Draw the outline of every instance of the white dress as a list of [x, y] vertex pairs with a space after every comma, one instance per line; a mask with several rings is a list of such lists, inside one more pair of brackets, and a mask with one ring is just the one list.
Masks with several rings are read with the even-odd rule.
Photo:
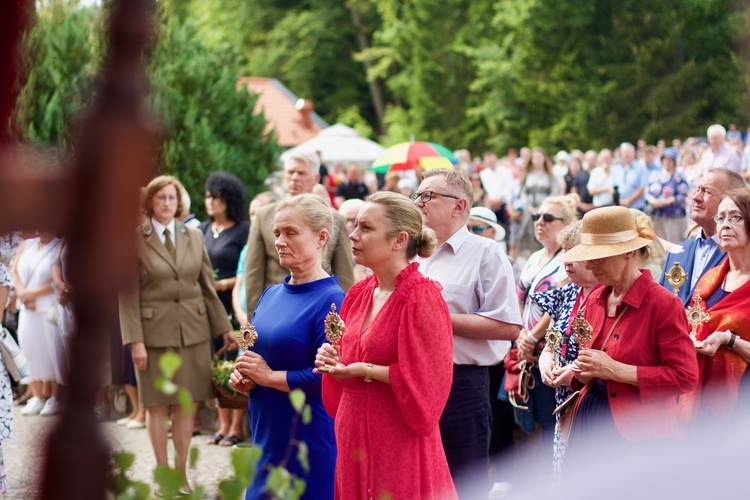
[[[26, 356], [30, 372], [29, 381], [56, 381], [61, 384], [63, 380], [62, 362], [64, 354], [63, 343], [56, 326], [47, 321], [48, 310], [52, 307], [57, 307], [56, 294], [51, 293], [37, 298], [35, 302], [35, 310], [29, 310], [18, 300], [19, 311], [18, 334], [20, 347]], [[17, 274], [25, 288], [34, 288], [50, 282], [52, 278], [52, 264], [56, 261], [60, 246], [60, 240], [56, 238], [43, 247], [39, 248], [39, 238], [26, 241], [17, 264]]]

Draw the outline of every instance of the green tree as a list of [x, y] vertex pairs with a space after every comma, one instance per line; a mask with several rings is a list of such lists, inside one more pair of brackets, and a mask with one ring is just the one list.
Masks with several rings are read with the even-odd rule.
[[70, 139], [68, 124], [84, 103], [91, 85], [91, 76], [95, 70], [94, 52], [89, 36], [94, 29], [96, 18], [94, 11], [79, 7], [77, 0], [50, 0], [45, 7], [37, 10], [33, 21], [35, 26], [24, 34], [23, 45], [24, 56], [21, 60], [21, 73], [25, 80], [17, 102], [12, 127], [16, 136], [24, 142], [58, 148], [62, 151], [67, 147]]
[[649, 3], [626, 0], [618, 2], [533, 0], [526, 2], [499, 1], [493, 23], [500, 36], [495, 40], [488, 40], [471, 52], [480, 71], [471, 88], [484, 96], [484, 100], [472, 109], [470, 113], [482, 117], [489, 132], [488, 141], [496, 147], [525, 144], [559, 147], [598, 147], [643, 137], [651, 141], [664, 137], [680, 137], [703, 132], [707, 123], [736, 118], [740, 92], [738, 67], [732, 51], [735, 35], [732, 2], [717, 0], [698, 2], [691, 0]]
[[230, 46], [204, 44], [196, 24], [167, 14], [164, 19], [158, 42], [151, 61], [151, 69], [154, 107], [162, 118], [166, 132], [163, 148], [162, 171], [179, 177], [191, 195], [193, 210], [200, 218], [206, 214], [203, 204], [204, 182], [211, 172], [221, 170], [236, 174], [247, 186], [249, 197], [264, 190], [264, 181], [273, 170], [279, 151], [274, 138], [264, 134], [266, 122], [262, 114], [254, 114], [257, 97], [237, 85], [241, 64], [237, 53]]
[[[263, 190], [266, 177], [274, 168], [279, 149], [273, 137], [264, 133], [266, 122], [263, 115], [253, 113], [257, 97], [236, 86], [242, 65], [238, 52], [227, 46], [204, 43], [195, 23], [171, 14], [172, 3], [163, 2], [159, 17], [159, 30], [150, 63], [152, 107], [163, 126], [164, 139], [159, 171], [177, 176], [191, 195], [195, 212], [201, 217], [206, 214], [203, 204], [203, 183], [211, 172], [221, 170], [233, 173], [245, 182], [249, 197]], [[87, 102], [102, 49], [100, 45], [103, 18], [101, 9], [81, 7], [77, 0], [51, 0], [37, 6], [35, 23], [25, 36], [24, 47], [25, 78], [14, 118], [14, 131], [20, 139], [31, 144], [49, 146], [62, 152], [68, 149], [70, 123]]]

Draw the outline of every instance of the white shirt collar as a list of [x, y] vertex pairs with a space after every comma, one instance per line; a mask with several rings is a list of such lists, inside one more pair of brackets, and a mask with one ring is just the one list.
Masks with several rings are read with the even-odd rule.
[[175, 232], [175, 220], [173, 219], [166, 226], [156, 220], [152, 217], [150, 220], [153, 227], [162, 242], [165, 240], [164, 233], [164, 229], [169, 229], [172, 241], [174, 242]]

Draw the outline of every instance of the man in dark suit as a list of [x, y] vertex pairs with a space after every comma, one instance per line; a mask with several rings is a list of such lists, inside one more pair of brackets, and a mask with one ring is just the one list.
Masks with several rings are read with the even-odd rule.
[[660, 281], [663, 286], [673, 292], [673, 288], [666, 276], [676, 262], [687, 273], [687, 279], [679, 289], [678, 295], [685, 306], [689, 308], [695, 286], [706, 271], [720, 264], [725, 259], [725, 253], [719, 248], [716, 230], [716, 225], [713, 219], [717, 212], [719, 204], [727, 191], [740, 188], [746, 187], [746, 183], [740, 175], [727, 169], [713, 169], [708, 172], [699, 180], [692, 202], [692, 219], [701, 229], [701, 233], [696, 237], [682, 242], [683, 252], [675, 254], [669, 254]]
[[[260, 296], [267, 287], [280, 283], [290, 273], [280, 265], [277, 251], [274, 244], [273, 221], [276, 203], [258, 209], [249, 234], [247, 256], [245, 268], [245, 283], [247, 295], [247, 316], [251, 318]], [[323, 255], [323, 267], [330, 273], [339, 277], [339, 284], [346, 292], [354, 284], [353, 270], [354, 266], [345, 218], [334, 209], [333, 214], [336, 230], [330, 236]], [[286, 159], [284, 168], [287, 194], [292, 196], [304, 193], [310, 193], [319, 180], [319, 157], [314, 153], [302, 153]]]

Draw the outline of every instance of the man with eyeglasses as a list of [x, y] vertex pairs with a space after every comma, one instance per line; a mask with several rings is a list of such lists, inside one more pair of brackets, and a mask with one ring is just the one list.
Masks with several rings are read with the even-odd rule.
[[719, 204], [727, 191], [747, 186], [743, 178], [736, 172], [724, 168], [711, 170], [699, 180], [692, 201], [692, 209], [691, 218], [701, 229], [700, 235], [682, 242], [683, 251], [676, 254], [667, 254], [667, 260], [659, 282], [670, 291], [675, 290], [666, 276], [677, 262], [687, 275], [687, 281], [679, 288], [678, 295], [687, 309], [689, 307], [695, 286], [706, 271], [721, 264], [726, 255], [718, 246], [717, 225], [714, 219], [717, 213]]
[[440, 283], [443, 296], [451, 313], [454, 341], [454, 368], [452, 389], [440, 422], [441, 435], [448, 463], [460, 497], [471, 498], [488, 495], [489, 446], [492, 421], [490, 404], [488, 367], [499, 363], [507, 352], [511, 341], [517, 338], [520, 330], [521, 316], [515, 292], [515, 281], [510, 262], [497, 244], [491, 240], [470, 233], [466, 225], [473, 200], [473, 191], [469, 179], [457, 170], [436, 169], [425, 172], [418, 191], [411, 197], [422, 212], [425, 224], [435, 231], [438, 241], [437, 251], [430, 258], [417, 258], [422, 274]]

